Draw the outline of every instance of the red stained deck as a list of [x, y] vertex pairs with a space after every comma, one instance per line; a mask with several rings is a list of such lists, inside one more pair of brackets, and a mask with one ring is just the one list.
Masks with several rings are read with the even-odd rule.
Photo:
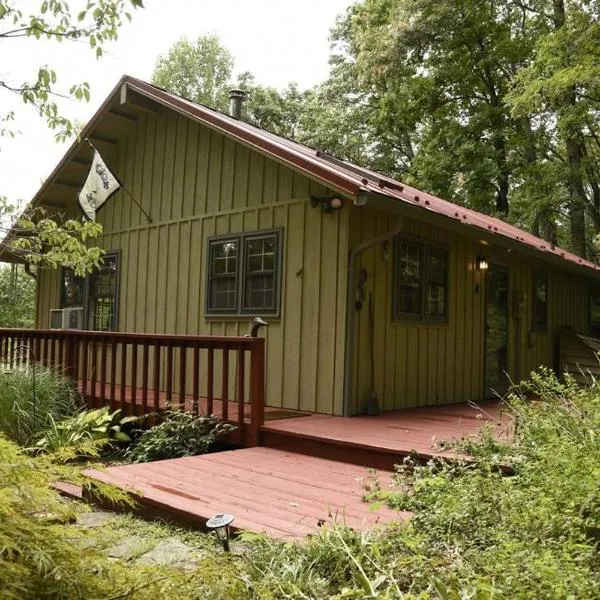
[[301, 537], [315, 532], [320, 521], [328, 523], [335, 519], [357, 529], [367, 529], [382, 523], [408, 518], [408, 513], [397, 513], [383, 506], [374, 512], [362, 499], [369, 468], [377, 468], [377, 478], [384, 487], [391, 481], [393, 465], [399, 463], [407, 454], [415, 453], [423, 460], [433, 457], [458, 457], [455, 450], [439, 450], [437, 443], [476, 436], [483, 425], [490, 424], [496, 437], [509, 440], [511, 433], [511, 421], [496, 402], [486, 402], [477, 408], [466, 405], [448, 405], [385, 413], [376, 417], [338, 417], [323, 415], [312, 415], [268, 421], [262, 428], [263, 446], [150, 463], [112, 467], [103, 472], [93, 471], [88, 473], [91, 477], [128, 490], [138, 499], [142, 508], [152, 516], [170, 517], [203, 527], [207, 519], [215, 513], [226, 512], [236, 515], [235, 528], [259, 532], [285, 539]]
[[[191, 457], [140, 464], [111, 467], [104, 471], [91, 471], [86, 473], [94, 478], [130, 491], [143, 506], [155, 514], [174, 517], [203, 527], [206, 520], [216, 513], [225, 512], [235, 515], [234, 526], [239, 529], [265, 533], [273, 537], [285, 539], [298, 538], [316, 532], [320, 521], [331, 524], [334, 519], [356, 529], [368, 529], [385, 522], [396, 521], [407, 518], [408, 513], [401, 513], [382, 507], [374, 511], [362, 498], [368, 474], [364, 468], [332, 460], [309, 456], [272, 448], [256, 447]], [[392, 474], [381, 471], [378, 476], [383, 485], [389, 483]]]
[[341, 457], [345, 460], [383, 468], [391, 468], [406, 455], [415, 454], [425, 460], [436, 457], [457, 457], [456, 450], [444, 450], [439, 447], [440, 442], [458, 441], [464, 438], [476, 437], [484, 424], [490, 426], [497, 439], [509, 441], [512, 434], [511, 418], [502, 409], [498, 401], [481, 402], [477, 407], [466, 404], [443, 405], [389, 412], [376, 416], [343, 417], [315, 414], [304, 417], [270, 421], [262, 427], [264, 439], [267, 445], [327, 456], [332, 458]]

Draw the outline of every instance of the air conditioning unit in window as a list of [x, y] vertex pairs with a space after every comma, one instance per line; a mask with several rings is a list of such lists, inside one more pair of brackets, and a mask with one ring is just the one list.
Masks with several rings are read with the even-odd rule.
[[83, 307], [72, 307], [74, 308], [54, 309], [50, 309], [50, 329], [83, 329], [83, 325], [84, 311]]

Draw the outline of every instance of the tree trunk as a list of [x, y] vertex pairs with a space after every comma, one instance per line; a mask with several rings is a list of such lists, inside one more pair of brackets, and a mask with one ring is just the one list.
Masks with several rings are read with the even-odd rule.
[[[587, 254], [585, 228], [585, 217], [586, 197], [582, 171], [583, 147], [583, 139], [578, 126], [568, 122], [565, 127], [561, 127], [565, 142], [565, 146], [568, 162], [568, 177], [567, 181], [569, 196], [569, 212], [570, 222], [571, 244], [574, 252], [580, 256], [585, 258]], [[561, 30], [565, 25], [566, 17], [564, 0], [553, 0], [553, 17], [555, 30]], [[578, 101], [574, 90], [566, 96], [563, 108], [570, 114]], [[559, 128], [561, 118], [559, 108]]]

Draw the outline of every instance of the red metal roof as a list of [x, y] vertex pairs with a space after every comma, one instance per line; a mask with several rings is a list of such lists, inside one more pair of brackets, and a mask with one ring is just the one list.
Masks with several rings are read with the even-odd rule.
[[133, 89], [161, 103], [210, 125], [228, 135], [259, 149], [288, 164], [354, 197], [361, 192], [369, 192], [403, 202], [409, 205], [433, 212], [463, 224], [519, 243], [534, 249], [547, 257], [559, 258], [567, 262], [599, 272], [600, 266], [505, 222], [501, 220], [458, 205], [370, 170], [329, 156], [317, 150], [274, 134], [246, 122], [234, 119], [222, 113], [192, 102], [141, 80], [126, 75], [122, 80]]

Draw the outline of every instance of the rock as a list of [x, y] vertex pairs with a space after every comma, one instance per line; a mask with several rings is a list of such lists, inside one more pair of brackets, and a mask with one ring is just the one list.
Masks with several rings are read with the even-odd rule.
[[129, 560], [138, 558], [142, 553], [143, 555], [145, 547], [147, 550], [148, 541], [139, 536], [131, 536], [125, 538], [118, 543], [107, 550], [107, 555], [112, 558], [116, 558], [124, 560]]
[[91, 512], [86, 512], [78, 514], [77, 519], [77, 525], [84, 528], [91, 528], [98, 527], [117, 516], [113, 513], [104, 511], [93, 511]]
[[140, 556], [136, 562], [139, 564], [167, 566], [175, 567], [183, 569], [194, 569], [197, 561], [202, 557], [200, 553], [184, 543], [176, 539], [165, 539], [160, 542], [151, 550]]

